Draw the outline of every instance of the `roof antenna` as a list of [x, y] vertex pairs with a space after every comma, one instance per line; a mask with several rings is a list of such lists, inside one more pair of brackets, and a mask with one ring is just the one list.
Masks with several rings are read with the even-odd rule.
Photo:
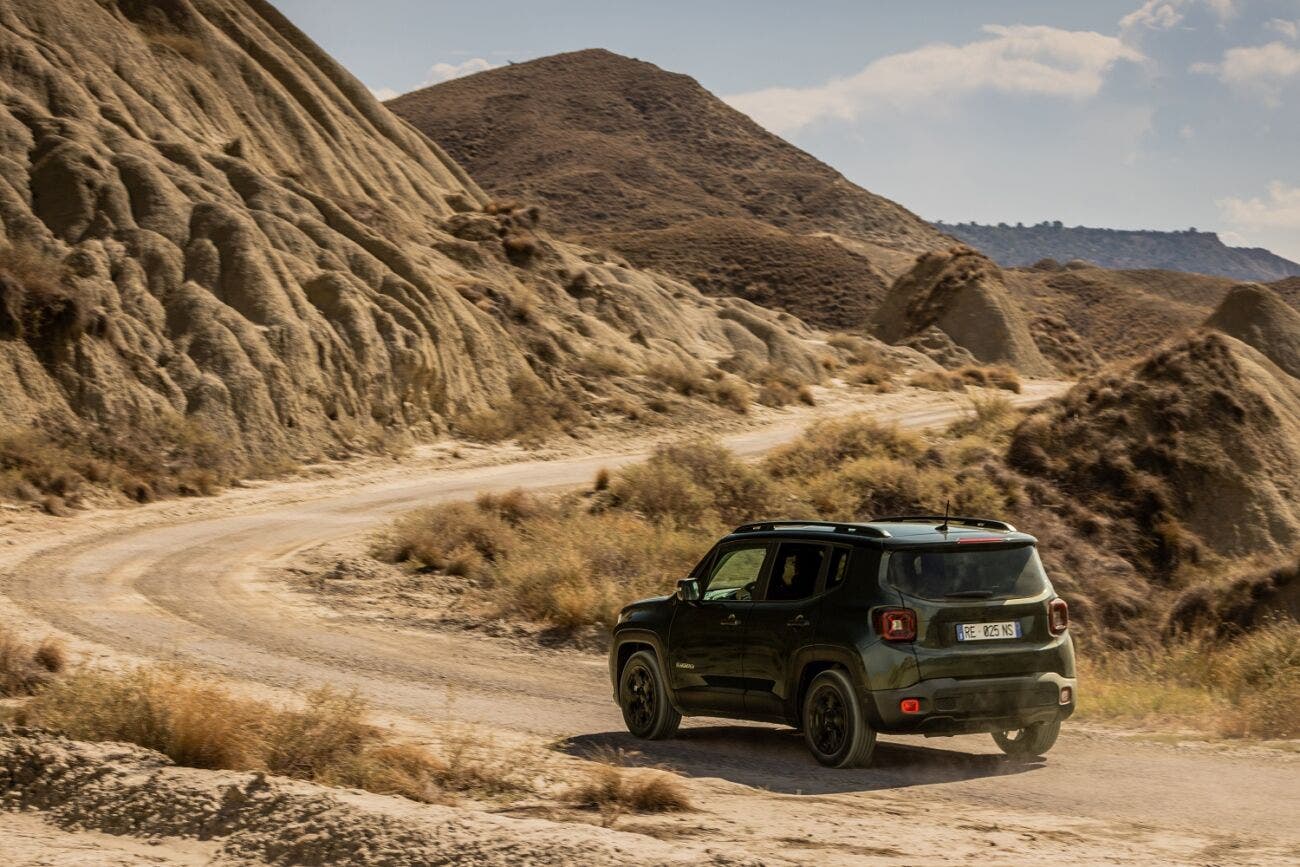
[[945, 505], [944, 522], [936, 529], [946, 534], [949, 530], [949, 519], [950, 499], [945, 499]]

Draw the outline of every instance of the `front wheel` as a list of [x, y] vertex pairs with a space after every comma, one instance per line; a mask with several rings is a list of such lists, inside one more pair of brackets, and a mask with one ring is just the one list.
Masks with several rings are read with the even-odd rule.
[[822, 764], [834, 768], [848, 768], [864, 766], [869, 760], [875, 745], [876, 735], [865, 719], [848, 676], [844, 672], [832, 669], [818, 674], [811, 683], [806, 694], [802, 714], [802, 726], [805, 740], [814, 757]]
[[639, 738], [654, 740], [672, 737], [677, 732], [682, 716], [670, 705], [655, 657], [649, 651], [640, 651], [632, 655], [624, 667], [619, 682], [619, 701], [626, 727], [630, 733]]
[[1055, 744], [1060, 732], [1061, 722], [1057, 720], [1049, 723], [1036, 723], [1020, 730], [1005, 732], [993, 732], [991, 736], [1000, 749], [1009, 756], [1021, 759], [1027, 759], [1043, 755]]

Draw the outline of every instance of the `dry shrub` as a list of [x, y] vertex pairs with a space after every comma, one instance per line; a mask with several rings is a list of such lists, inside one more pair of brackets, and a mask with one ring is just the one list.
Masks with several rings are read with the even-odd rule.
[[837, 520], [862, 520], [881, 515], [895, 514], [938, 513], [950, 501], [953, 513], [998, 516], [1007, 510], [1007, 497], [998, 487], [978, 472], [960, 472], [955, 475], [948, 469], [925, 467], [889, 457], [872, 457], [851, 461], [834, 470], [817, 475], [808, 480], [805, 497], [816, 513]]
[[849, 362], [854, 365], [882, 364], [884, 359], [878, 345], [858, 335], [843, 333], [833, 333], [826, 339], [829, 345], [844, 352]]
[[715, 383], [713, 387], [713, 399], [718, 403], [738, 413], [744, 414], [749, 412], [750, 405], [755, 399], [754, 391], [747, 383], [735, 376], [727, 375]]
[[866, 362], [851, 367], [845, 377], [849, 383], [861, 385], [879, 385], [892, 383], [893, 373], [888, 367], [878, 362]]
[[713, 499], [706, 488], [686, 469], [673, 463], [653, 460], [630, 466], [620, 472], [611, 486], [611, 492], [620, 506], [640, 514], [652, 521], [680, 526], [687, 526], [710, 523], [717, 518], [712, 511]]
[[423, 567], [471, 577], [481, 577], [488, 565], [500, 559], [516, 540], [515, 529], [496, 510], [469, 503], [456, 502], [441, 504], [409, 512], [398, 518], [380, 540], [373, 552], [379, 559], [394, 563], [408, 562]]
[[699, 366], [678, 360], [657, 361], [647, 368], [646, 373], [649, 377], [667, 386], [683, 396], [709, 395], [712, 391], [711, 384]]
[[610, 825], [623, 813], [636, 813], [682, 811], [693, 809], [690, 798], [680, 778], [664, 770], [649, 768], [630, 769], [618, 766], [623, 756], [611, 752], [593, 757], [594, 764], [587, 772], [587, 779], [565, 791], [564, 800], [578, 808], [599, 810], [606, 826]]
[[194, 682], [176, 672], [142, 669], [123, 675], [99, 671], [75, 671], [40, 693], [22, 713], [25, 721], [58, 730], [77, 740], [124, 741], [162, 752], [179, 764], [203, 768], [252, 769], [258, 766], [261, 750], [259, 731], [269, 709], [260, 704], [235, 698], [219, 688]]
[[1185, 635], [1167, 646], [1121, 651], [1099, 649], [1084, 657], [1084, 673], [1090, 688], [1081, 694], [1080, 713], [1086, 717], [1145, 723], [1175, 723], [1230, 737], [1286, 739], [1300, 737], [1300, 623], [1284, 620], [1270, 623], [1226, 645], [1204, 636]]
[[1017, 417], [1016, 408], [1004, 395], [977, 395], [971, 397], [968, 404], [969, 414], [948, 427], [950, 435], [999, 437], [1009, 434]]
[[947, 371], [941, 370], [931, 370], [916, 374], [910, 378], [908, 384], [917, 388], [941, 392], [959, 390], [964, 389], [964, 383], [962, 379]]
[[738, 459], [730, 450], [715, 441], [700, 439], [659, 446], [648, 460], [622, 470], [611, 487], [615, 503], [654, 520], [681, 526], [705, 526], [717, 521], [727, 524], [735, 524], [770, 513], [775, 508], [779, 495], [771, 481], [760, 471]]
[[1300, 625], [1292, 621], [1280, 621], [1262, 627], [1232, 644], [1217, 654], [1217, 664], [1214, 668], [1218, 689], [1228, 697], [1230, 710], [1221, 722], [1220, 733], [1235, 737], [1300, 738]]
[[396, 742], [368, 720], [369, 706], [360, 698], [323, 689], [308, 694], [300, 707], [283, 708], [237, 696], [222, 688], [200, 682], [178, 671], [142, 668], [123, 674], [85, 670], [65, 677], [40, 693], [20, 713], [21, 722], [56, 729], [75, 739], [94, 741], [124, 741], [162, 752], [178, 764], [208, 769], [258, 770], [325, 784], [359, 788], [429, 802], [446, 801], [448, 791], [520, 791], [526, 786], [513, 768], [502, 763], [468, 762], [463, 754], [444, 758], [418, 746]]
[[883, 425], [866, 415], [860, 414], [843, 418], [821, 421], [809, 426], [798, 439], [770, 451], [762, 466], [776, 479], [805, 478], [838, 466], [846, 461], [864, 457], [883, 456], [916, 461], [926, 452], [926, 445], [916, 434], [904, 431], [895, 425]]
[[593, 480], [592, 488], [593, 492], [601, 492], [609, 489], [612, 477], [608, 468], [602, 467], [597, 472]]
[[628, 600], [666, 593], [677, 579], [687, 574], [714, 539], [710, 534], [653, 523], [635, 515], [613, 512], [597, 514], [577, 513], [534, 521], [521, 529], [522, 541], [493, 569], [489, 597], [498, 615], [517, 619], [520, 615], [572, 632], [593, 625], [611, 627], [620, 609]]
[[753, 374], [752, 379], [759, 385], [757, 401], [765, 406], [776, 407], [784, 406], [797, 402], [814, 405], [815, 400], [808, 383], [801, 377], [792, 371], [772, 365], [767, 365]]
[[0, 697], [32, 695], [51, 682], [55, 676], [63, 672], [66, 666], [65, 648], [58, 642], [48, 637], [33, 647], [0, 628]]
[[955, 375], [970, 384], [982, 387], [995, 388], [1011, 391], [1015, 393], [1020, 393], [1022, 389], [1022, 383], [1017, 373], [1011, 368], [1004, 365], [982, 366], [966, 365], [955, 371]]

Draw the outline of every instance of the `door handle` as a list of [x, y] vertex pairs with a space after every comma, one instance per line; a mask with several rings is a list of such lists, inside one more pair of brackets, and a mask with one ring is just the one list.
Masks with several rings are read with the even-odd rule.
[[812, 624], [801, 614], [797, 615], [791, 620], [787, 622], [787, 626], [797, 628], [810, 626]]
[[740, 622], [734, 613], [730, 613], [720, 623], [720, 625], [727, 626], [734, 626], [739, 624]]

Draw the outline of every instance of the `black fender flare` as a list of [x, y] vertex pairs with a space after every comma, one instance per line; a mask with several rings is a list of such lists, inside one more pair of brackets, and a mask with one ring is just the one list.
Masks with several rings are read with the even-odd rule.
[[648, 645], [654, 652], [665, 692], [672, 707], [679, 713], [683, 713], [666, 668], [667, 656], [663, 641], [657, 633], [649, 629], [631, 628], [617, 631], [613, 637], [609, 654], [609, 668], [614, 701], [618, 703], [619, 660], [621, 648], [629, 644]]
[[860, 653], [845, 647], [831, 644], [815, 644], [801, 647], [791, 659], [787, 672], [786, 695], [786, 714], [792, 721], [800, 718], [801, 682], [805, 670], [811, 665], [831, 664], [846, 670], [858, 693], [859, 701], [864, 713], [871, 719], [874, 714], [874, 703], [864, 700], [868, 682], [865, 664]]

